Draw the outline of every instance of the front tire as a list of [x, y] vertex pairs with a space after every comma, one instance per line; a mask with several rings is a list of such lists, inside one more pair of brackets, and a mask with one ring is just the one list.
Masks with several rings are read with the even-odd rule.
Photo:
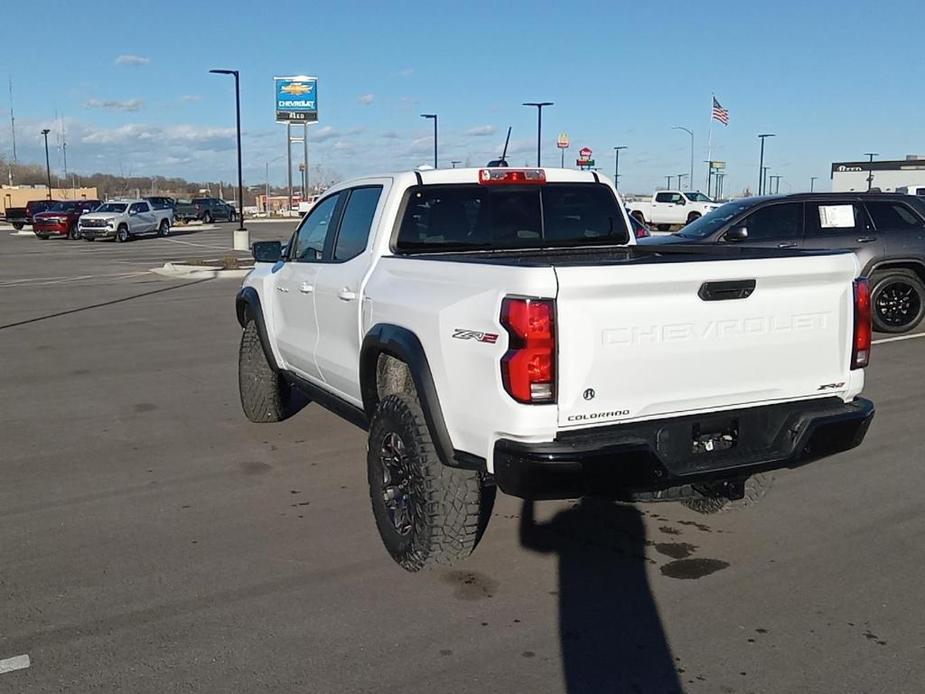
[[290, 387], [271, 366], [264, 351], [256, 322], [250, 318], [244, 327], [239, 350], [239, 391], [242, 408], [247, 418], [252, 422], [258, 423], [279, 422], [289, 415]]
[[435, 565], [451, 565], [468, 557], [477, 545], [494, 501], [495, 488], [486, 486], [479, 472], [449, 467], [441, 462], [434, 446], [420, 405], [414, 395], [399, 393], [386, 396], [379, 404], [371, 421], [367, 456], [369, 489], [374, 519], [385, 547], [396, 563], [411, 573]]
[[78, 229], [78, 226], [75, 224], [70, 227], [67, 236], [68, 240], [78, 240], [80, 237]]
[[689, 224], [702, 216], [700, 213], [696, 212], [692, 212], [688, 215], [686, 224]]
[[124, 226], [120, 226], [117, 231], [115, 237], [116, 242], [120, 243], [124, 243], [130, 240], [131, 236], [129, 233], [128, 228]]
[[211, 214], [212, 213], [206, 212], [203, 217], [202, 220], [204, 224], [210, 224], [213, 222], [213, 218]]
[[165, 218], [161, 223], [158, 230], [158, 235], [161, 237], [165, 237], [169, 234], [170, 228], [169, 222]]
[[873, 323], [876, 330], [881, 332], [896, 333], [908, 332], [916, 327], [922, 320], [925, 315], [925, 286], [916, 274], [912, 270], [897, 269], [874, 275], [871, 297]]

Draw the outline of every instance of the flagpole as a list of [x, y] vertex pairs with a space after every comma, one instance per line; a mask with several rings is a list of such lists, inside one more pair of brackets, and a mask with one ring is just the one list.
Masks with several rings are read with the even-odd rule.
[[711, 192], [711, 180], [712, 158], [712, 133], [713, 111], [713, 102], [715, 99], [715, 93], [711, 97], [710, 113], [708, 133], [708, 172], [706, 182], [707, 180], [707, 195], [710, 196]]

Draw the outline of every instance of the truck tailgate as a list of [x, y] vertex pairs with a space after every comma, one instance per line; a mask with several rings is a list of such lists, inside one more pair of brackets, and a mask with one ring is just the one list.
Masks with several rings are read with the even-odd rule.
[[[849, 376], [853, 327], [853, 281], [858, 265], [852, 254], [759, 259], [714, 260], [664, 264], [575, 266], [555, 267], [558, 282], [557, 317], [559, 426], [578, 427], [812, 397], [831, 397], [845, 391]], [[750, 286], [753, 279], [755, 289], [745, 298], [728, 298], [723, 289]]]

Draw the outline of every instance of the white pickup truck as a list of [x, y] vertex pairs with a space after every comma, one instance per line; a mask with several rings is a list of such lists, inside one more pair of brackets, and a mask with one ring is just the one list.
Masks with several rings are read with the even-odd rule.
[[125, 242], [139, 236], [148, 235], [168, 236], [173, 219], [173, 210], [169, 208], [155, 208], [146, 200], [137, 199], [133, 200], [115, 200], [104, 203], [93, 212], [82, 215], [78, 223], [78, 235], [88, 241], [103, 238], [112, 238], [118, 242]]
[[721, 206], [702, 193], [689, 191], [665, 190], [654, 193], [649, 200], [627, 202], [627, 208], [632, 216], [644, 224], [661, 231], [666, 231], [673, 226], [683, 226]]
[[522, 498], [572, 498], [592, 494], [624, 499], [732, 499], [741, 497], [746, 479], [759, 472], [800, 465], [859, 445], [872, 418], [874, 405], [860, 397], [871, 341], [869, 292], [853, 253], [695, 246], [635, 246], [625, 211], [611, 182], [591, 171], [502, 168], [431, 170], [370, 177], [340, 184], [325, 193], [285, 245], [278, 241], [254, 243], [255, 266], [235, 299], [241, 329], [239, 388], [244, 413], [253, 422], [275, 422], [289, 416], [293, 388], [368, 430], [368, 477], [373, 513], [384, 544], [394, 559], [407, 570], [461, 560], [473, 550], [489, 518], [496, 488]]

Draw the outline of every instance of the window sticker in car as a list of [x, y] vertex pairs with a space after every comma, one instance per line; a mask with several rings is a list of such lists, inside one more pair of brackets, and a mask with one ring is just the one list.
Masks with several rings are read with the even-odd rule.
[[831, 228], [851, 228], [855, 227], [855, 219], [854, 206], [850, 204], [846, 205], [821, 205], [818, 207], [820, 228], [824, 229]]

